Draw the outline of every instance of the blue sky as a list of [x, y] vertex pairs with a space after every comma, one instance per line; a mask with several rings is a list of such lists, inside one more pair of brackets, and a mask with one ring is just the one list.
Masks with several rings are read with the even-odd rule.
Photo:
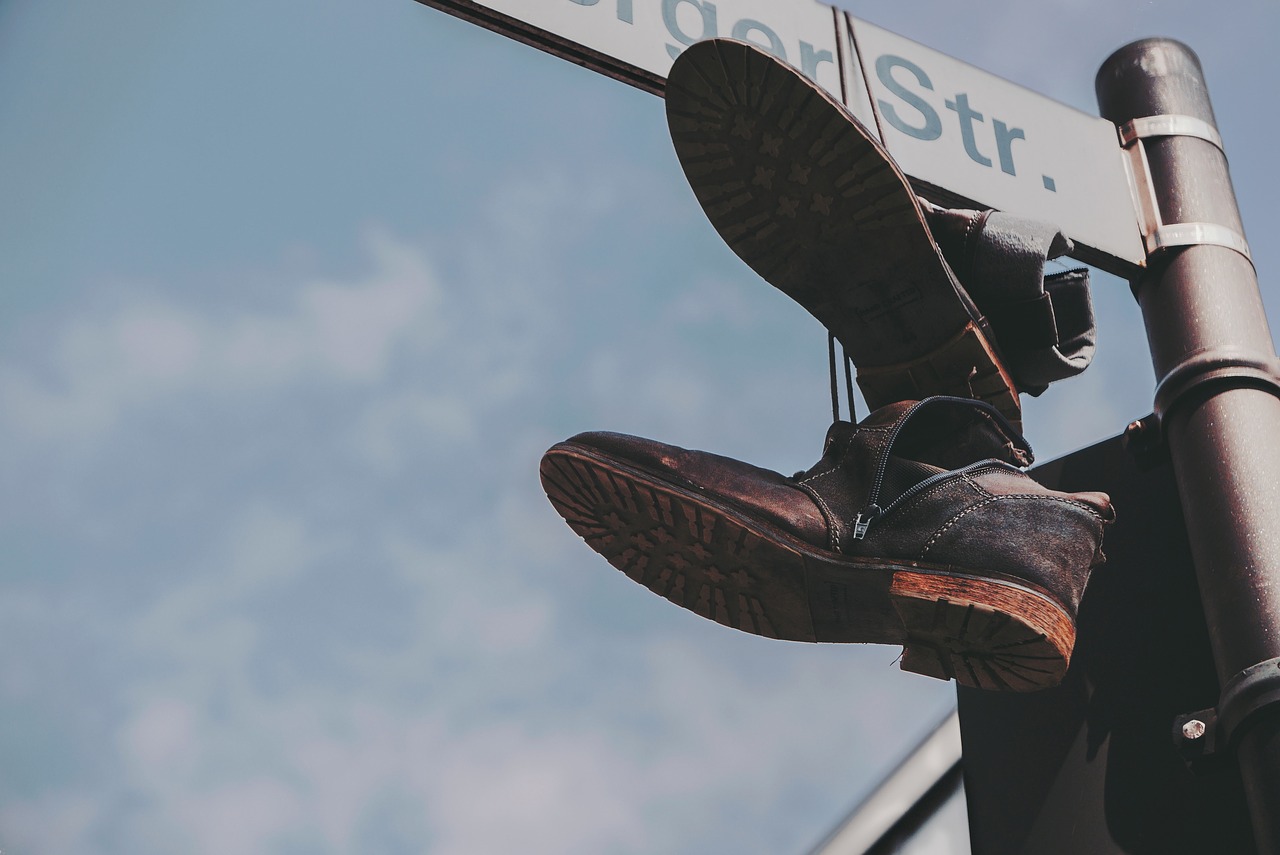
[[[753, 275], [721, 244], [694, 201], [672, 153], [659, 100], [406, 0], [225, 0], [221, 2], [8, 0], [0, 6], [0, 501], [0, 850], [17, 853], [461, 853], [800, 852], [817, 840], [954, 702], [950, 686], [896, 670], [896, 650], [775, 644], [707, 622], [643, 591], [586, 548], [550, 509], [536, 480], [544, 448], [582, 429], [613, 429], [716, 451], [790, 473], [815, 461], [828, 420], [824, 334], [813, 319]], [[1280, 8], [1263, 0], [1220, 6], [1189, 2], [943, 3], [849, 3], [854, 14], [1092, 113], [1092, 75], [1110, 51], [1137, 37], [1172, 34], [1197, 48], [1205, 66], [1268, 306], [1277, 310], [1273, 152]], [[1044, 460], [1112, 434], [1150, 409], [1152, 378], [1139, 314], [1124, 282], [1100, 275], [1094, 285], [1102, 339], [1094, 368], [1027, 404], [1027, 435]]]

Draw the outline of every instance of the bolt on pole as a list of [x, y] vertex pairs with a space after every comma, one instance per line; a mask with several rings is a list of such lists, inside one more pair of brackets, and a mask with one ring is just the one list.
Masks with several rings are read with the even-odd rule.
[[[1280, 372], [1201, 67], [1191, 48], [1169, 39], [1148, 39], [1125, 46], [1106, 60], [1095, 80], [1101, 115], [1117, 124], [1131, 153], [1149, 257], [1148, 267], [1131, 283], [1143, 315], [1158, 383], [1155, 409], [1172, 458], [1220, 686], [1227, 689], [1233, 678], [1269, 681], [1251, 694], [1247, 708], [1231, 719], [1228, 743], [1240, 767], [1259, 852], [1280, 852], [1280, 671], [1280, 654], [1280, 404]], [[1266, 674], [1253, 667], [1266, 662]]]

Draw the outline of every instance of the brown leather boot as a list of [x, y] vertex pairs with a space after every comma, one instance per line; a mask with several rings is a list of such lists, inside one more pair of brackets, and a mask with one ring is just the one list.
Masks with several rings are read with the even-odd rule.
[[541, 478], [549, 499], [575, 532], [625, 574], [673, 602], [730, 627], [764, 636], [801, 641], [903, 644], [902, 668], [980, 688], [1025, 691], [1056, 685], [1066, 672], [1074, 642], [1077, 608], [1091, 569], [1102, 561], [1102, 528], [1115, 518], [1107, 495], [1100, 493], [1065, 494], [1042, 487], [1019, 469], [1033, 460], [1028, 444], [993, 407], [973, 400], [938, 397], [883, 407], [857, 425], [838, 420], [828, 433], [822, 459], [811, 469], [791, 477], [724, 457], [614, 433], [585, 433], [552, 447], [542, 459]]
[[666, 80], [666, 111], [676, 154], [705, 213], [730, 248], [764, 279], [797, 301], [835, 334], [858, 369], [858, 382], [870, 407], [940, 394], [977, 398], [991, 403], [1016, 425], [1021, 417], [1017, 386], [999, 356], [989, 325], [951, 271], [931, 233], [907, 178], [872, 133], [822, 89], [787, 64], [748, 42], [715, 39], [690, 45], [676, 60]]

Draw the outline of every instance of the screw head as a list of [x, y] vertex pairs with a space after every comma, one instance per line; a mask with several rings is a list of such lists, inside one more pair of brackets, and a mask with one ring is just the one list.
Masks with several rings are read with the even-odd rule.
[[1202, 737], [1206, 732], [1206, 726], [1204, 722], [1197, 719], [1191, 719], [1183, 724], [1181, 730], [1183, 737], [1189, 740], [1196, 740]]

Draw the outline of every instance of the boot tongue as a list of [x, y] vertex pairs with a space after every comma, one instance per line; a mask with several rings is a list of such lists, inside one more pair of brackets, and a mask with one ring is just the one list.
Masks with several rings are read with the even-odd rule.
[[956, 469], [985, 459], [995, 459], [1020, 467], [1029, 466], [1034, 459], [1030, 445], [994, 408], [983, 402], [963, 398], [933, 397], [899, 415], [891, 444], [884, 451], [900, 461], [909, 461], [944, 470]]
[[[824, 456], [834, 448], [838, 450], [843, 448], [851, 437], [859, 431], [868, 431], [882, 434], [885, 440], [891, 433], [893, 427], [919, 402], [908, 400], [884, 406], [873, 412], [856, 425], [846, 421], [835, 421], [828, 430], [823, 447]], [[865, 443], [878, 453], [883, 444], [882, 440], [873, 439]]]

